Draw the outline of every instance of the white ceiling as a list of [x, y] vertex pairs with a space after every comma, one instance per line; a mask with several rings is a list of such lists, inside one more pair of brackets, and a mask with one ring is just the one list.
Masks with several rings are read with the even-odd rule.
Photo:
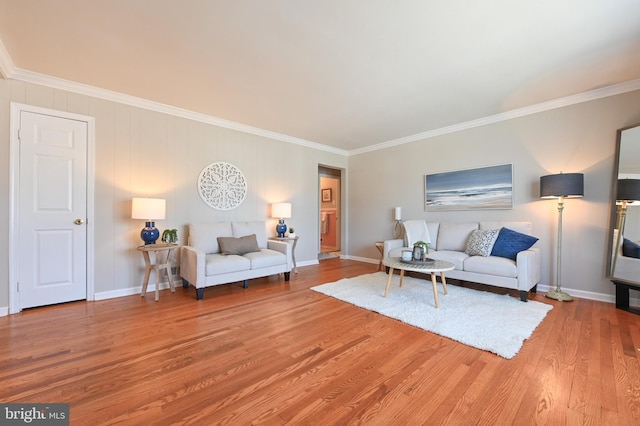
[[16, 78], [40, 74], [140, 98], [349, 152], [583, 93], [640, 79], [640, 1], [634, 0], [268, 0], [0, 0], [0, 71], [5, 77]]

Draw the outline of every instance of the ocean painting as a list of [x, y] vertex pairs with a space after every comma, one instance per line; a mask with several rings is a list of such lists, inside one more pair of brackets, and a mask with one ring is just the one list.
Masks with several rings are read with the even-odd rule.
[[465, 170], [425, 175], [425, 189], [426, 211], [466, 210], [483, 209], [513, 209], [513, 192], [512, 165], [508, 164]]

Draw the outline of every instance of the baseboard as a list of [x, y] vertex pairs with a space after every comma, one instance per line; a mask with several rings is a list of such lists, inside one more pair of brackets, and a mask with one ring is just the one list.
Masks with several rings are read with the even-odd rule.
[[7, 316], [8, 316], [9, 312], [9, 307], [7, 306], [5, 307], [0, 307], [0, 317]]
[[[121, 297], [135, 295], [140, 294], [142, 290], [142, 286], [138, 286], [136, 287], [132, 287], [97, 293], [95, 293], [94, 298], [95, 301]], [[153, 294], [155, 291], [155, 283], [149, 283], [147, 290], [147, 294]], [[159, 284], [159, 290], [169, 289], [170, 287], [169, 282], [167, 281]], [[173, 277], [174, 284], [178, 287], [182, 287], [182, 279], [179, 277]]]

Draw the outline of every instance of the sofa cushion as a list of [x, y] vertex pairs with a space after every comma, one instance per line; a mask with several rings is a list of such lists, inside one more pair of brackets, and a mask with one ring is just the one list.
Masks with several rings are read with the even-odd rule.
[[515, 261], [518, 253], [521, 251], [529, 249], [534, 244], [538, 241], [538, 238], [532, 236], [517, 232], [503, 226], [500, 231], [492, 250], [491, 255], [510, 259]]
[[250, 260], [242, 256], [234, 255], [223, 255], [218, 253], [216, 254], [210, 254], [205, 256], [205, 275], [207, 276], [223, 274], [249, 270], [251, 265]]
[[635, 243], [632, 241], [626, 238], [624, 238], [622, 246], [622, 252], [623, 256], [627, 257], [640, 258], [640, 245]]
[[492, 229], [490, 230], [474, 230], [469, 237], [465, 251], [469, 256], [483, 256], [485, 257], [490, 256], [493, 246], [501, 229]]
[[243, 255], [252, 252], [258, 252], [260, 249], [257, 242], [255, 233], [238, 238], [234, 237], [219, 237], [217, 238], [221, 253], [224, 255]]
[[269, 249], [261, 249], [260, 251], [256, 252], [247, 253], [244, 257], [250, 260], [252, 270], [269, 267], [285, 264], [287, 260], [285, 255], [277, 251]]
[[478, 222], [470, 223], [444, 223], [440, 223], [438, 234], [437, 246], [437, 250], [448, 250], [464, 252], [466, 247], [468, 238], [473, 231], [478, 229]]
[[188, 225], [189, 235], [189, 245], [205, 252], [206, 253], [220, 253], [217, 237], [233, 237], [231, 222], [213, 222], [211, 223], [192, 223]]
[[462, 251], [448, 251], [434, 251], [429, 253], [428, 257], [437, 260], [441, 260], [446, 261], [452, 263], [457, 270], [463, 270], [465, 260], [469, 257], [467, 254]]
[[503, 257], [491, 256], [489, 257], [474, 256], [467, 258], [464, 262], [464, 271], [484, 274], [508, 277], [517, 277], [517, 269], [516, 262]]
[[257, 242], [259, 248], [267, 248], [266, 225], [265, 221], [243, 221], [239, 222], [231, 222], [232, 230], [232, 236], [238, 237], [247, 236], [245, 235], [255, 234]]

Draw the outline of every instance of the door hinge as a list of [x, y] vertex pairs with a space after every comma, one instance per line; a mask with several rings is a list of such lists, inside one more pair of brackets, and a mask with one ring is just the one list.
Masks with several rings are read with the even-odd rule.
[[20, 291], [19, 282], [17, 282], [17, 291], [19, 294]]
[[18, 131], [18, 140], [21, 140], [21, 128], [19, 128]]

